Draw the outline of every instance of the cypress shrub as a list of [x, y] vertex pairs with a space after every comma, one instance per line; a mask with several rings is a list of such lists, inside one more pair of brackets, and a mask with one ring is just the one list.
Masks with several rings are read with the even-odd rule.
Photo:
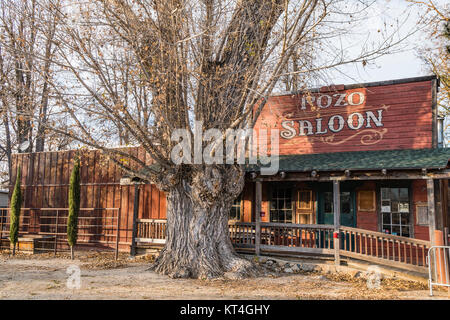
[[13, 256], [15, 253], [16, 245], [18, 241], [19, 227], [20, 215], [22, 202], [21, 181], [21, 171], [19, 166], [17, 172], [15, 185], [12, 196], [11, 200], [10, 213], [10, 243], [13, 244]]
[[71, 175], [70, 180], [68, 200], [69, 202], [69, 208], [67, 224], [67, 235], [68, 243], [70, 247], [71, 251], [71, 259], [74, 260], [74, 246], [76, 245], [78, 236], [78, 217], [80, 206], [80, 161], [78, 157], [74, 161], [74, 166]]

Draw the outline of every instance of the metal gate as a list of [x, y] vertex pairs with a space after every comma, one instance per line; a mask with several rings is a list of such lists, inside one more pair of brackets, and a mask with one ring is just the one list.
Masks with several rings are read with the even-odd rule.
[[450, 246], [432, 246], [428, 252], [427, 261], [429, 272], [429, 281], [430, 295], [433, 296], [433, 286], [439, 286], [450, 287], [450, 270], [449, 266], [450, 250]]

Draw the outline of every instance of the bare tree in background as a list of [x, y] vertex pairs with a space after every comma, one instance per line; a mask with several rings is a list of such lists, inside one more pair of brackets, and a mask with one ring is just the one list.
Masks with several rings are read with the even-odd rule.
[[[44, 151], [47, 133], [45, 129], [49, 116], [50, 91], [49, 80], [55, 75], [52, 69], [55, 49], [54, 38], [58, 22], [56, 20], [57, 16], [48, 11], [44, 1], [28, 0], [15, 0], [0, 2], [0, 106], [3, 128], [0, 143], [0, 161], [6, 160], [8, 168], [8, 173], [11, 177], [11, 153], [15, 150], [19, 152]], [[59, 7], [59, 2], [53, 3]], [[25, 148], [19, 149], [20, 144]]]
[[450, 23], [450, 5], [442, 1], [430, 0], [421, 1], [413, 0], [407, 0], [412, 4], [416, 5], [423, 10], [421, 17], [420, 24], [428, 35], [431, 42], [422, 44], [419, 49], [419, 54], [424, 60], [431, 71], [439, 77], [440, 81], [440, 89], [438, 95], [438, 104], [443, 114], [450, 114]]
[[[101, 150], [126, 171], [154, 183], [167, 194], [167, 242], [153, 266], [155, 271], [175, 277], [212, 278], [229, 271], [241, 277], [251, 274], [254, 269], [252, 264], [235, 253], [228, 235], [228, 217], [233, 200], [241, 193], [244, 183], [244, 167], [238, 164], [174, 164], [169, 156], [176, 142], [170, 140], [176, 129], [186, 129], [194, 136], [194, 121], [202, 121], [202, 132], [214, 127], [225, 133], [226, 129], [252, 128], [272, 91], [286, 84], [287, 89], [303, 88], [321, 72], [350, 63], [365, 63], [391, 51], [403, 40], [394, 28], [376, 43], [368, 35], [357, 53], [342, 38], [355, 24], [363, 22], [370, 9], [371, 1], [311, 0], [205, 0], [201, 1], [175, 0], [96, 0], [88, 3], [68, 2], [61, 11], [56, 5], [51, 8], [65, 24], [56, 34], [58, 67], [65, 71], [64, 79], [55, 79], [51, 86], [72, 124], [64, 130], [47, 125], [55, 132]], [[119, 134], [123, 142], [140, 145], [155, 163], [150, 166], [140, 158], [111, 147], [111, 129]], [[209, 142], [204, 140], [201, 147], [207, 146]], [[193, 138], [190, 150], [195, 150]]]

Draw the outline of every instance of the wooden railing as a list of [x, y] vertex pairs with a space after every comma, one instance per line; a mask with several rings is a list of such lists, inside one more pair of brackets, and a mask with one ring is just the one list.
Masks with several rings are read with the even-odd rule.
[[246, 248], [244, 247], [250, 248], [254, 248], [256, 239], [256, 227], [255, 223], [236, 222], [230, 221], [229, 224], [229, 231], [231, 240], [233, 244], [237, 247]]
[[340, 241], [341, 245], [340, 252], [341, 255], [400, 267], [407, 266], [414, 270], [421, 271], [427, 266], [426, 258], [430, 244], [428, 241], [405, 237], [398, 236], [360, 229], [347, 227], [340, 227]]
[[334, 227], [329, 225], [286, 224], [282, 223], [261, 223], [261, 251], [277, 251], [320, 254], [331, 254], [333, 245], [333, 233]]
[[[335, 229], [333, 225], [296, 224], [272, 223], [260, 222], [260, 241], [257, 243], [257, 228], [255, 223], [229, 221], [229, 228], [230, 238], [236, 249], [254, 252], [258, 245], [261, 252], [268, 253], [311, 254], [334, 255], [337, 251], [339, 255], [381, 264], [398, 267], [409, 270], [425, 272], [427, 265], [426, 258], [430, 245], [429, 241], [391, 235], [367, 230], [347, 227], [339, 227], [340, 248], [334, 248], [333, 234]], [[137, 242], [160, 244], [165, 243], [166, 231], [166, 220], [146, 219], [139, 219], [137, 223]]]
[[137, 229], [136, 242], [163, 244], [165, 243], [166, 235], [166, 220], [160, 219], [137, 219]]

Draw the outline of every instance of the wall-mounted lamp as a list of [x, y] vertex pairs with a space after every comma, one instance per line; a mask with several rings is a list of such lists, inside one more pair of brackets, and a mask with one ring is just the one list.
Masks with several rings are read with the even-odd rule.
[[313, 178], [317, 176], [317, 171], [313, 170], [311, 173], [311, 177], [313, 177]]

